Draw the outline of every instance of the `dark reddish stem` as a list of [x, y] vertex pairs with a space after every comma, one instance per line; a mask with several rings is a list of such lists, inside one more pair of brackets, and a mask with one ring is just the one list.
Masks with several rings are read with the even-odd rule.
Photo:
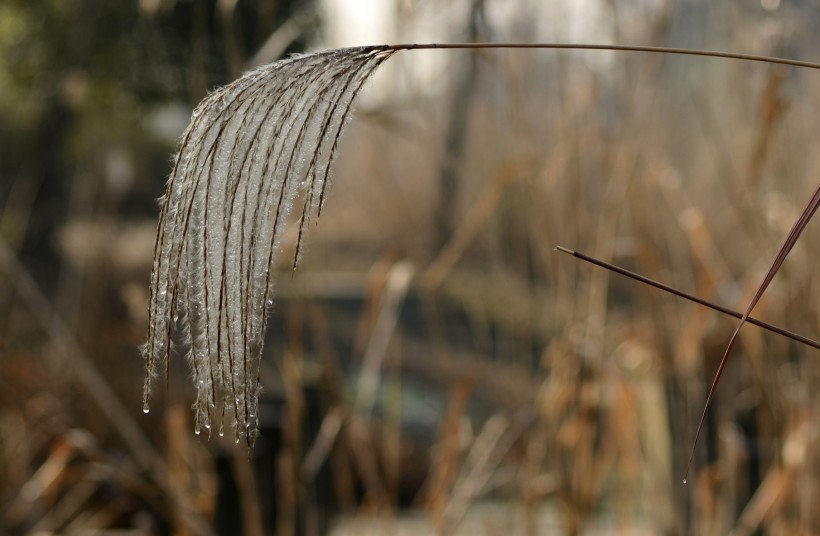
[[380, 47], [373, 47], [388, 50], [418, 50], [441, 49], [556, 49], [579, 50], [600, 50], [641, 52], [710, 57], [761, 62], [814, 69], [820, 69], [820, 63], [749, 54], [742, 54], [705, 50], [651, 46], [590, 44], [540, 43], [429, 43], [427, 44], [406, 44], [384, 45]]
[[[594, 258], [583, 253], [565, 248], [557, 245], [555, 249], [573, 256], [586, 262], [602, 267], [619, 274], [673, 294], [738, 319], [742, 319], [743, 315], [738, 312], [685, 292], [665, 284], [625, 269], [613, 264]], [[749, 316], [746, 321], [757, 326], [820, 350], [820, 342], [785, 329], [754, 318]]]

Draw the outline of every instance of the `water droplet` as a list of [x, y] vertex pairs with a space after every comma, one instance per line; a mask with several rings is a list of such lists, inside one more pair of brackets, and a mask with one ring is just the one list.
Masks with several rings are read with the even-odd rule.
[[197, 421], [195, 425], [194, 431], [196, 435], [200, 435], [201, 431], [200, 425], [198, 421]]
[[148, 403], [146, 401], [143, 406], [143, 413], [148, 414], [150, 410]]
[[224, 435], [224, 427], [222, 426], [221, 425], [218, 433], [220, 437], [223, 437]]
[[688, 480], [687, 479], [683, 479], [682, 482], [683, 485], [687, 485], [688, 484]]

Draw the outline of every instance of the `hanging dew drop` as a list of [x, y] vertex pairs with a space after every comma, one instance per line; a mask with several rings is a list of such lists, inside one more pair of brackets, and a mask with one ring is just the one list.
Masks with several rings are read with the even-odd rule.
[[148, 414], [150, 410], [148, 403], [145, 403], [143, 406], [143, 412], [144, 414]]
[[682, 482], [683, 485], [687, 485], [688, 484], [688, 480], [687, 479], [683, 479]]
[[224, 436], [224, 426], [221, 425], [218, 432], [219, 436], [222, 437]]

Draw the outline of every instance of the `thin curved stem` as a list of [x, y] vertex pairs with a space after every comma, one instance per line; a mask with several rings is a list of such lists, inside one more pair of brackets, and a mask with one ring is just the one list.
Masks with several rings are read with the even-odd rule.
[[820, 70], [820, 63], [759, 55], [735, 53], [707, 50], [654, 46], [626, 45], [546, 43], [497, 43], [445, 43], [399, 44], [378, 46], [373, 49], [394, 50], [459, 49], [555, 49], [578, 50], [603, 50], [641, 52], [710, 57], [769, 63]]

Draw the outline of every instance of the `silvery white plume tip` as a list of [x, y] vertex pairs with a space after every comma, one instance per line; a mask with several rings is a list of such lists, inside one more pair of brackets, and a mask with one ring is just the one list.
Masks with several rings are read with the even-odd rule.
[[172, 345], [186, 354], [196, 389], [195, 431], [210, 430], [213, 423], [232, 425], [236, 441], [244, 436], [251, 445], [258, 425], [259, 368], [266, 324], [266, 310], [273, 300], [271, 268], [281, 251], [281, 244], [294, 204], [300, 210], [296, 262], [306, 226], [322, 210], [330, 166], [352, 101], [370, 74], [393, 53], [387, 47], [366, 47], [329, 51], [286, 59], [251, 71], [234, 82], [209, 94], [196, 108], [178, 150], [162, 204], [157, 233], [150, 289], [148, 340], [143, 350], [146, 363], [144, 406], [146, 413], [153, 379], [161, 367], [166, 373]]

